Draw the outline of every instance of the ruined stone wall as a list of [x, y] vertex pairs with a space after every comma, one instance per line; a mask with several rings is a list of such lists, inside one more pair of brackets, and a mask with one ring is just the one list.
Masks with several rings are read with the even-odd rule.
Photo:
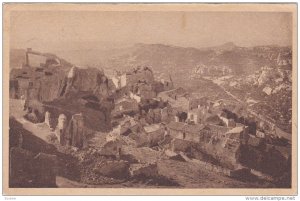
[[41, 101], [49, 101], [54, 99], [58, 97], [60, 88], [61, 87], [61, 83], [64, 77], [66, 69], [65, 68], [53, 67], [51, 66], [46, 68], [39, 68], [13, 69], [10, 73], [10, 80], [17, 80], [19, 86], [18, 95], [19, 99], [23, 94], [29, 99], [33, 99]]
[[[102, 108], [91, 108], [81, 104], [77, 102], [74, 98], [73, 101], [65, 99], [61, 99], [59, 100], [43, 104], [44, 108], [45, 108], [44, 111], [49, 111], [51, 114], [51, 118], [54, 119], [53, 124], [55, 126], [58, 124], [57, 120], [60, 114], [65, 114], [69, 122], [70, 120], [74, 114], [82, 113], [84, 117], [84, 124], [87, 128], [98, 131], [106, 132], [110, 130], [111, 128], [111, 122], [110, 109], [108, 106], [106, 111], [103, 111]], [[104, 107], [103, 104], [102, 107]]]
[[9, 138], [9, 187], [13, 188], [20, 187], [55, 187], [56, 185], [57, 163], [56, 155], [52, 155], [56, 152], [55, 146], [49, 144], [42, 140], [23, 128], [22, 124], [17, 121], [13, 118], [10, 118], [9, 125], [10, 123]]
[[212, 136], [209, 142], [204, 142], [202, 141], [199, 143], [197, 148], [203, 152], [213, 157], [217, 161], [225, 167], [232, 169], [233, 169], [239, 165], [238, 157], [240, 152], [240, 145], [239, 143], [235, 143], [233, 144], [226, 140], [227, 139], [215, 138]]
[[148, 83], [152, 83], [154, 81], [154, 77], [152, 71], [148, 70], [140, 69], [139, 70], [130, 72], [126, 74], [126, 84], [130, 84], [129, 85], [133, 83], [136, 83], [140, 81], [146, 81]]

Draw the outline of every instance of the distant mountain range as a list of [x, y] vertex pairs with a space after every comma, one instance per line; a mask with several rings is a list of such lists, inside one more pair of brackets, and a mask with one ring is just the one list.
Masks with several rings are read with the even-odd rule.
[[[208, 48], [189, 48], [159, 44], [144, 44], [140, 43], [132, 46], [108, 48], [83, 48], [71, 50], [64, 50], [63, 46], [60, 50], [55, 50], [54, 54], [78, 66], [90, 66], [107, 69], [114, 69], [122, 71], [140, 65], [145, 65], [150, 67], [155, 71], [164, 74], [173, 74], [173, 76], [179, 73], [190, 73], [197, 65], [216, 66], [225, 66], [231, 68], [233, 73], [238, 74], [250, 74], [261, 68], [264, 65], [274, 66], [279, 53], [291, 57], [291, 48], [287, 47], [271, 46], [247, 47], [240, 47], [231, 42], [222, 45]], [[10, 56], [11, 67], [16, 67], [21, 65], [25, 58], [25, 51], [18, 49], [12, 49]]]

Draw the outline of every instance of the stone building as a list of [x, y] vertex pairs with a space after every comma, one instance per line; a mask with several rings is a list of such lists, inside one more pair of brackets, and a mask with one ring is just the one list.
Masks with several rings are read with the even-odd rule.
[[186, 124], [182, 122], [170, 122], [167, 126], [167, 127], [169, 130], [169, 134], [174, 138], [180, 139], [188, 141], [196, 142], [200, 142], [201, 136], [205, 129], [205, 126], [203, 125], [192, 125]]
[[170, 136], [173, 136], [171, 137], [176, 138], [183, 139], [183, 135], [185, 124], [181, 122], [172, 122], [174, 121], [170, 122], [171, 123], [167, 124], [167, 127], [169, 131]]
[[235, 127], [236, 125], [236, 121], [235, 123], [234, 119], [229, 119], [225, 117], [221, 116], [219, 116], [220, 118], [224, 123], [227, 127]]
[[236, 127], [230, 130], [224, 134], [223, 135], [222, 137], [224, 137], [230, 141], [235, 141], [237, 142], [246, 144], [248, 142], [249, 138], [249, 131], [247, 126], [239, 126], [241, 127]]
[[196, 124], [204, 123], [206, 119], [210, 114], [208, 111], [207, 107], [198, 105], [198, 108], [194, 108], [194, 109], [188, 111], [187, 114], [188, 114], [187, 118], [187, 122], [193, 123]]
[[133, 100], [134, 99], [123, 98], [115, 104], [115, 107], [113, 111], [112, 112], [113, 115], [120, 115], [125, 114], [138, 113], [139, 109], [137, 101]]
[[187, 114], [187, 121], [192, 123], [196, 124], [200, 123], [201, 119], [200, 117], [201, 115], [201, 110], [199, 109], [192, 109], [194, 110], [189, 110]]
[[149, 143], [150, 146], [154, 146], [159, 144], [157, 143], [164, 139], [165, 129], [159, 124], [151, 124], [153, 125], [145, 126], [144, 125], [144, 129], [148, 139]]
[[154, 78], [152, 70], [148, 67], [144, 66], [146, 67], [138, 67], [130, 71], [126, 72], [126, 82], [127, 84], [138, 83], [140, 81], [145, 81], [147, 83], [152, 83], [154, 80]]
[[196, 142], [200, 142], [201, 140], [202, 132], [204, 132], [205, 128], [206, 127], [202, 124], [198, 124], [200, 125], [186, 125], [184, 129], [184, 131], [185, 135], [183, 135], [183, 139], [189, 141]]
[[234, 116], [236, 116], [235, 113], [230, 113], [232, 112], [225, 110], [228, 112], [221, 111], [223, 112], [218, 113], [219, 118], [221, 119], [226, 126], [232, 128], [236, 126], [236, 123], [234, 119], [233, 120], [233, 115], [231, 116], [229, 115], [234, 114]]
[[212, 105], [208, 99], [207, 97], [204, 97], [200, 98], [190, 98], [189, 103], [189, 110], [197, 109], [198, 108], [202, 107], [206, 107], [207, 109]]

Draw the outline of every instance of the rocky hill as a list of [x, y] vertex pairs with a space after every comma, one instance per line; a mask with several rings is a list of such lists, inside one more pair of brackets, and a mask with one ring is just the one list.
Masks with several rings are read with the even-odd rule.
[[270, 117], [277, 125], [287, 132], [291, 134], [292, 102], [292, 71], [276, 66], [265, 66], [258, 70], [253, 73], [254, 74], [239, 76], [229, 76], [222, 79], [217, 79], [216, 82], [227, 90], [246, 103], [251, 108], [256, 111], [260, 114]]
[[281, 65], [286, 64], [291, 70], [291, 49], [288, 47], [268, 46], [248, 47], [240, 47], [231, 42], [219, 46], [204, 48], [181, 47], [161, 44], [136, 44], [132, 46], [120, 47], [117, 46], [113, 48], [105, 49], [101, 47], [90, 49], [78, 49], [70, 51], [62, 51], [58, 54], [66, 58], [72, 59], [72, 61], [81, 65], [100, 67], [104, 70], [106, 75], [112, 75], [114, 70], [125, 71], [137, 66], [148, 66], [152, 68], [157, 79], [168, 79], [171, 74], [175, 85], [182, 85], [195, 69], [200, 66], [204, 66], [208, 69], [218, 69], [211, 71], [214, 73], [225, 67], [230, 74], [241, 75], [248, 75], [252, 74], [263, 66], [268, 65], [268, 66]]
[[183, 71], [194, 69], [197, 65], [203, 64], [209, 67], [212, 66], [227, 66], [231, 69], [233, 73], [242, 74], [249, 74], [259, 70], [261, 66], [274, 64], [280, 52], [282, 55], [287, 54], [285, 57], [290, 57], [286, 60], [291, 59], [290, 49], [287, 47], [282, 47], [272, 46], [247, 48], [245, 47], [239, 47], [232, 43], [227, 43], [220, 46], [209, 48], [204, 48], [200, 49], [194, 48], [187, 48], [157, 44], [136, 44], [135, 46], [117, 51], [111, 54], [109, 58], [105, 58], [102, 62], [105, 67], [110, 68], [129, 68], [135, 65], [144, 65], [151, 66], [154, 71], [158, 71], [162, 73], [169, 73], [171, 68], [173, 73], [180, 73], [182, 69]]

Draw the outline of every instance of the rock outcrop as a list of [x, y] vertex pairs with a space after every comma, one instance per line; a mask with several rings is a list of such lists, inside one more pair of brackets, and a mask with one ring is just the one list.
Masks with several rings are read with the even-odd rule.
[[122, 178], [128, 178], [130, 174], [129, 172], [129, 168], [130, 166], [129, 162], [121, 160], [117, 161], [118, 160], [114, 160], [110, 161], [103, 161], [97, 164], [95, 168], [94, 169], [95, 172], [99, 174], [108, 177], [124, 179]]
[[[21, 148], [14, 147], [10, 149], [10, 173], [9, 177], [10, 187], [56, 187], [57, 160], [55, 155], [46, 154], [44, 153], [40, 153], [36, 155], [32, 152]], [[32, 174], [33, 171], [36, 174]]]
[[121, 141], [117, 139], [115, 140], [113, 140], [106, 142], [100, 151], [99, 154], [103, 156], [111, 157], [116, 158], [120, 158], [120, 157], [122, 153], [122, 145], [123, 145]]
[[85, 146], [86, 142], [86, 136], [85, 131], [86, 133], [84, 122], [84, 118], [82, 114], [80, 113], [81, 114], [77, 114], [73, 115], [68, 125], [65, 136], [67, 144], [78, 148], [82, 148]]
[[54, 156], [56, 150], [54, 146], [47, 143], [42, 140], [23, 128], [22, 124], [17, 121], [13, 118], [10, 118], [9, 143], [9, 149], [10, 147], [9, 156], [9, 169], [9, 185], [11, 188], [22, 187], [56, 187], [57, 161], [55, 154]]
[[[19, 98], [24, 97], [26, 100], [26, 105], [30, 105], [33, 102], [39, 102], [45, 104], [45, 102], [50, 105], [54, 101], [58, 99], [81, 99], [80, 95], [82, 92], [91, 94], [97, 97], [99, 101], [105, 100], [112, 95], [115, 89], [114, 85], [111, 80], [108, 79], [101, 70], [94, 68], [86, 68], [86, 69], [75, 67], [71, 64], [51, 54], [51, 58], [55, 58], [55, 60], [59, 60], [58, 64], [50, 64], [38, 67], [24, 67], [20, 69], [13, 69], [10, 73], [10, 98]], [[38, 113], [31, 114], [28, 116], [35, 122], [40, 122], [44, 121], [45, 111], [40, 110], [40, 108], [35, 108], [33, 105], [32, 110], [37, 109]], [[104, 110], [105, 115], [109, 116], [110, 111], [106, 108], [105, 104], [100, 104], [104, 106], [99, 110]], [[41, 113], [42, 118], [38, 117]], [[48, 54], [42, 54], [48, 56]], [[32, 113], [32, 111], [28, 112]]]
[[65, 78], [64, 77], [63, 85], [60, 92], [60, 96], [65, 97], [69, 97], [79, 92], [84, 91], [93, 93], [99, 100], [104, 99], [112, 95], [112, 92], [115, 88], [111, 80], [110, 80], [104, 75], [103, 71], [97, 70], [99, 69], [93, 68], [81, 69], [76, 67], [72, 67]]
[[157, 177], [159, 176], [157, 164], [155, 163], [151, 164], [147, 164], [147, 163], [145, 164], [131, 164], [130, 167], [130, 175], [133, 177], [141, 177], [148, 178]]
[[[114, 84], [104, 74], [101, 70], [94, 68], [81, 68], [75, 67], [66, 62], [60, 62], [60, 65], [50, 65], [38, 67], [28, 67], [20, 69], [13, 69], [10, 74], [10, 98], [19, 98], [23, 97], [26, 99], [24, 108], [27, 109], [26, 118], [35, 123], [45, 122], [49, 127], [53, 126], [55, 128], [59, 114], [63, 113], [70, 119], [73, 115], [81, 112], [86, 119], [85, 125], [91, 129], [104, 131], [110, 129], [110, 115], [113, 108], [113, 94], [115, 90]], [[51, 123], [47, 115], [45, 116], [46, 111], [51, 112], [51, 118], [56, 120]], [[95, 97], [95, 100], [83, 100], [86, 95]]]
[[51, 115], [47, 110], [45, 114], [45, 120], [44, 122], [50, 129], [51, 125], [50, 127], [50, 120], [51, 122], [50, 118], [51, 120]]
[[67, 118], [64, 114], [60, 114], [58, 119], [58, 123], [56, 127], [55, 133], [58, 141], [61, 145], [65, 145], [66, 143], [66, 136], [67, 122]]

